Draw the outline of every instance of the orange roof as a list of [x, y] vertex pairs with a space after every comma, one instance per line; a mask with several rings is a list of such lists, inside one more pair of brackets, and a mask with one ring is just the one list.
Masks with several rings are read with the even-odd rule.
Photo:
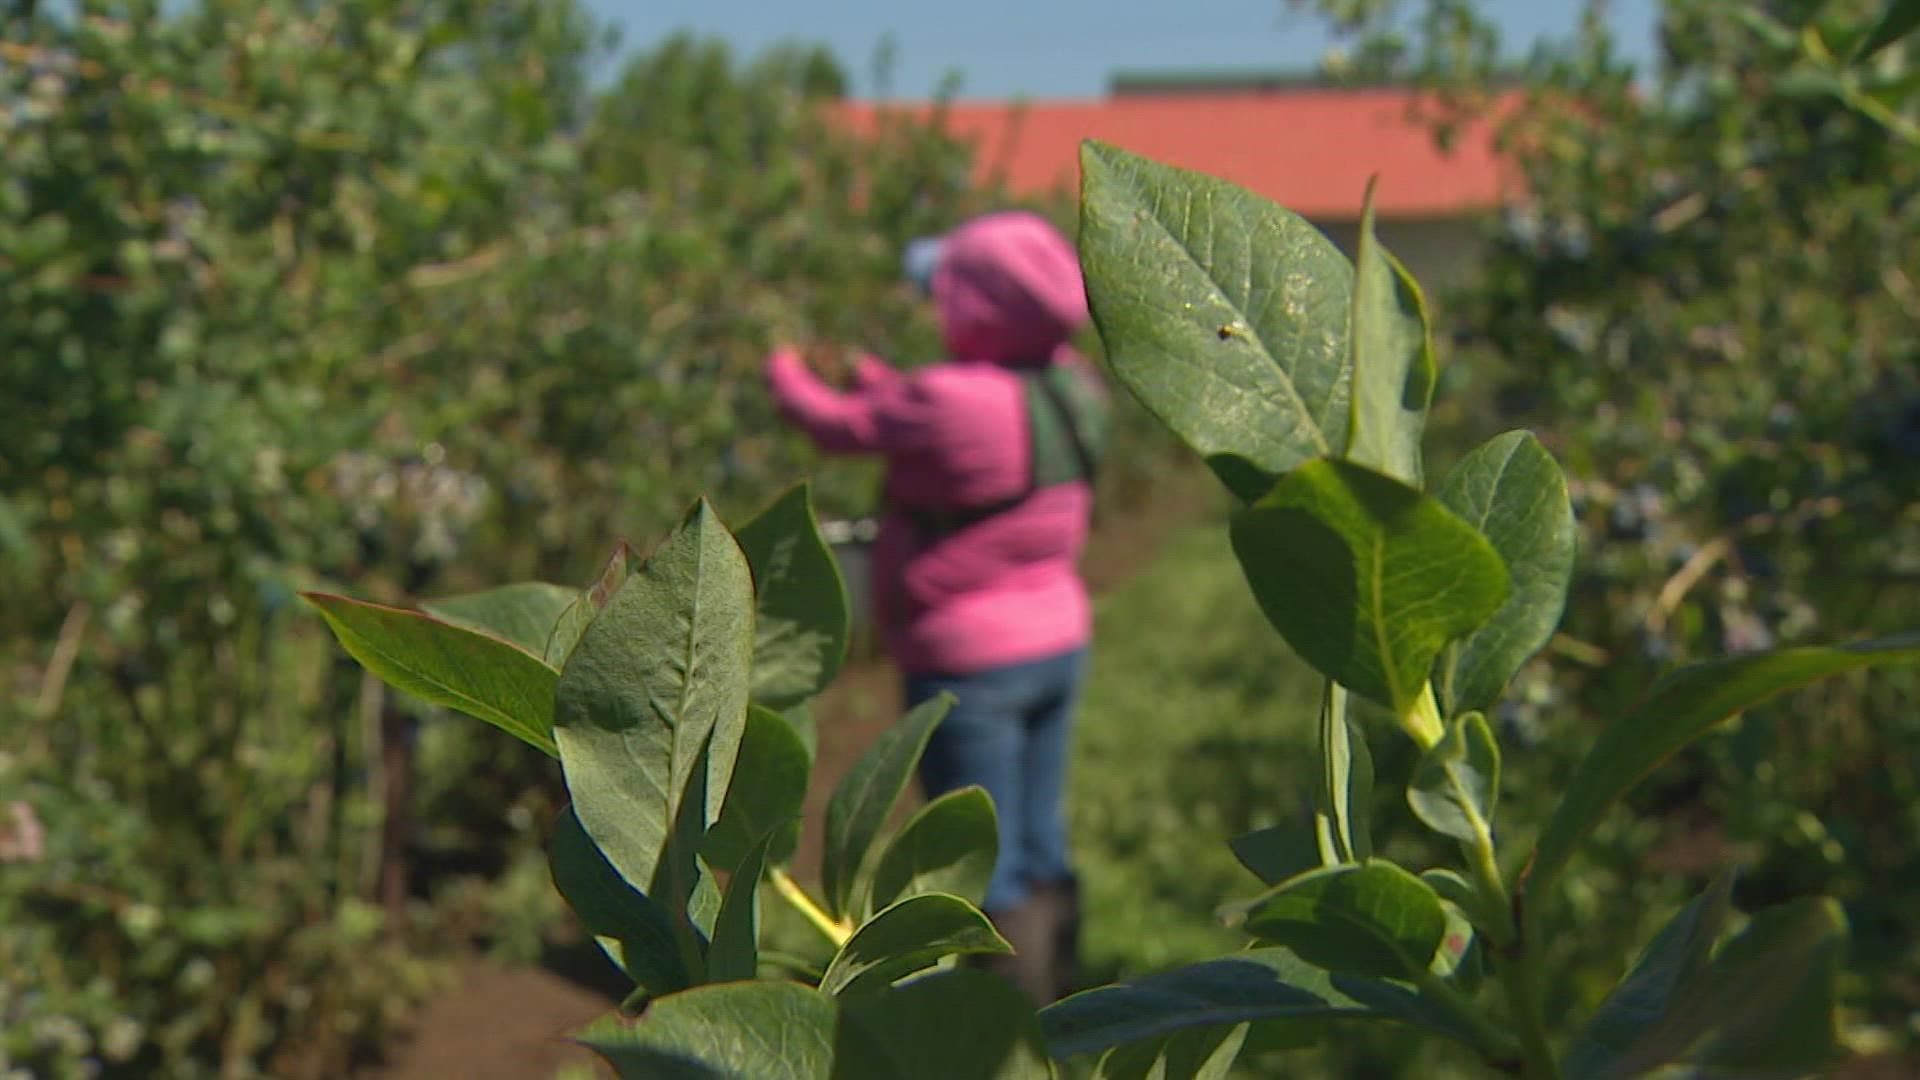
[[[1034, 195], [1076, 188], [1078, 143], [1089, 136], [1164, 162], [1230, 179], [1311, 219], [1356, 219], [1368, 176], [1380, 174], [1375, 207], [1383, 217], [1431, 218], [1481, 211], [1502, 205], [1518, 186], [1494, 150], [1492, 124], [1478, 120], [1462, 128], [1448, 153], [1441, 153], [1424, 121], [1410, 114], [1415, 92], [1396, 88], [1348, 89], [1314, 88], [1288, 91], [1125, 94], [1106, 99], [1017, 102], [957, 102], [944, 106], [947, 131], [976, 144], [975, 173], [982, 182], [999, 177], [1017, 194]], [[924, 115], [935, 107], [924, 103], [899, 106], [850, 101], [840, 109], [854, 132], [873, 131], [879, 111], [899, 108]]]

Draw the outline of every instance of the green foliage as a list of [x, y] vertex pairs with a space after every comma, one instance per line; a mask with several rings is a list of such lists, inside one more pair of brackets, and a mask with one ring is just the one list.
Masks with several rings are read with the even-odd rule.
[[982, 787], [970, 786], [938, 796], [913, 815], [887, 845], [876, 864], [873, 875], [871, 904], [878, 909], [909, 897], [935, 892], [956, 895], [976, 905], [983, 903], [998, 852], [996, 817], [991, 799]]
[[1438, 896], [1426, 883], [1390, 862], [1373, 860], [1322, 867], [1276, 886], [1270, 893], [1246, 905], [1244, 927], [1262, 941], [1287, 947], [1304, 960], [1334, 974], [1352, 974], [1411, 980], [1429, 968], [1446, 928]]
[[1830, 648], [1804, 647], [1695, 665], [1677, 670], [1655, 685], [1636, 711], [1611, 725], [1586, 753], [1553, 817], [1549, 820], [1530, 859], [1529, 884], [1550, 882], [1561, 870], [1577, 844], [1596, 826], [1603, 811], [1662, 761], [1728, 717], [1778, 693], [1812, 681], [1879, 664], [1920, 661], [1920, 637], [1911, 636]]
[[[1651, 56], [1621, 46], [1598, 17], [1503, 71], [1487, 5], [1455, 0], [1302, 1], [1351, 29], [1358, 73], [1414, 79], [1431, 91], [1420, 104], [1443, 140], [1472, 119], [1491, 125], [1528, 194], [1486, 224], [1478, 269], [1440, 309], [1472, 414], [1537, 429], [1568, 471], [1581, 553], [1557, 652], [1582, 663], [1532, 666], [1490, 718], [1541, 756], [1536, 778], [1514, 777], [1544, 797], [1569, 779], [1586, 744], [1671, 665], [1717, 656], [1901, 632], [1919, 607], [1920, 459], [1915, 303], [1907, 281], [1920, 227], [1920, 122], [1911, 4], [1898, 0], [1811, 0], [1789, 3], [1662, 0]], [[1595, 835], [1594, 857], [1560, 891], [1590, 932], [1558, 943], [1550, 966], [1598, 971], [1650, 929], [1645, 911], [1679, 904], [1686, 891], [1651, 872], [1683, 851], [1696, 888], [1719, 861], [1740, 857], [1745, 905], [1824, 893], [1844, 902], [1851, 928], [1847, 1006], [1855, 1036], [1914, 1059], [1914, 906], [1914, 828], [1920, 773], [1910, 708], [1920, 677], [1899, 671], [1876, 679], [1837, 679], [1684, 752]], [[1552, 1007], [1578, 1014], [1606, 991], [1594, 978]]]
[[1436, 377], [1436, 364], [1424, 296], [1404, 267], [1380, 245], [1374, 230], [1373, 186], [1370, 181], [1363, 207], [1355, 256], [1350, 327], [1352, 334], [1352, 412], [1347, 459], [1417, 486], [1422, 480], [1421, 444]]
[[[1352, 288], [1352, 267], [1323, 235], [1302, 218], [1223, 181], [1198, 178], [1091, 141], [1082, 151], [1082, 250], [1091, 309], [1114, 374], [1154, 415], [1207, 461], [1235, 493], [1248, 502], [1264, 493], [1277, 475], [1319, 455], [1338, 452], [1346, 445], [1351, 366], [1344, 315]], [[1276, 274], [1282, 264], [1300, 268], [1298, 273]]]
[[749, 709], [734, 769], [734, 778], [751, 782], [727, 787], [734, 794], [724, 802], [720, 816], [707, 831], [700, 854], [713, 866], [730, 869], [740, 864], [752, 846], [763, 837], [769, 842], [769, 856], [776, 864], [790, 859], [798, 838], [801, 811], [813, 756], [792, 723], [779, 714], [755, 705]]
[[[1261, 608], [1299, 654], [1324, 675], [1389, 707], [1426, 756], [1413, 769], [1408, 796], [1418, 817], [1459, 840], [1469, 873], [1415, 876], [1389, 861], [1363, 858], [1351, 811], [1356, 744], [1338, 696], [1330, 692], [1323, 703], [1321, 751], [1328, 767], [1317, 797], [1322, 867], [1283, 879], [1259, 899], [1234, 907], [1250, 931], [1323, 970], [1399, 980], [1414, 989], [1421, 1009], [1442, 1017], [1487, 1060], [1536, 1076], [1560, 1075], [1538, 1000], [1540, 985], [1529, 946], [1552, 935], [1538, 904], [1521, 907], [1527, 885], [1550, 880], [1609, 803], [1659, 761], [1759, 696], [1858, 664], [1915, 659], [1904, 641], [1758, 655], [1682, 671], [1654, 689], [1647, 709], [1611, 727], [1551, 818], [1526, 875], [1509, 880], [1498, 864], [1490, 821], [1499, 779], [1500, 748], [1479, 712], [1463, 712], [1447, 725], [1428, 680], [1440, 651], [1479, 629], [1504, 608], [1514, 561], [1532, 586], [1523, 604], [1507, 613], [1518, 623], [1474, 676], [1497, 689], [1544, 640], [1564, 598], [1571, 539], [1564, 524], [1565, 487], [1550, 459], [1517, 477], [1498, 515], [1494, 513], [1502, 466], [1523, 444], [1511, 438], [1470, 460], [1450, 494], [1475, 521], [1463, 520], [1414, 488], [1345, 460], [1300, 463], [1234, 520], [1235, 549]], [[1424, 307], [1388, 289], [1359, 287], [1351, 321], [1354, 426], [1349, 447], [1417, 478], [1418, 457], [1385, 435], [1364, 435], [1407, 423], [1409, 367], [1394, 363], [1427, 339], [1383, 330]], [[1783, 991], [1765, 1009], [1791, 1001], [1794, 1021], [1781, 1027], [1779, 1058], [1789, 1072], [1831, 1051], [1833, 972], [1802, 960], [1831, 947], [1838, 923], [1819, 931], [1818, 903], [1772, 909], [1757, 922], [1794, 928], [1754, 939], [1782, 947]], [[1485, 958], [1499, 977], [1510, 1033], [1494, 1024], [1474, 1005], [1469, 967], [1437, 958], [1451, 920], [1440, 887], [1477, 936], [1496, 946]], [[1126, 277], [1149, 282], [1164, 272], [1126, 248], [1101, 249], [1098, 234], [1088, 229], [1089, 290], [1097, 308], [1128, 299]], [[1743, 1023], [1731, 998], [1672, 1006], [1659, 1019], [1695, 1034]], [[1129, 193], [1132, 174], [1112, 168], [1117, 151], [1089, 150], [1085, 209], [1090, 220], [1107, 211], [1102, 184]], [[1158, 177], [1155, 204], [1185, 208], [1214, 198], [1217, 182], [1168, 171]], [[1302, 848], [1265, 833], [1240, 841], [1249, 862], [1275, 876], [1291, 868]], [[1179, 316], [1150, 310], [1101, 326], [1107, 337], [1160, 341]], [[1186, 390], [1173, 382], [1136, 377], [1128, 385], [1163, 417], [1179, 408]], [[1232, 422], [1198, 419], [1178, 433], [1204, 455]], [[1173, 245], [1162, 262], [1208, 276], [1207, 254]], [[1503, 536], [1496, 549], [1480, 531], [1491, 522]], [[1113, 278], [1097, 273], [1102, 257], [1114, 258]], [[1220, 354], [1218, 367], [1232, 369], [1237, 359]], [[1458, 653], [1438, 673], [1450, 676]]]
[[1499, 787], [1500, 753], [1497, 742], [1482, 713], [1468, 712], [1457, 716], [1440, 741], [1424, 753], [1416, 764], [1408, 786], [1408, 800], [1416, 816], [1431, 829], [1463, 842], [1472, 843], [1491, 832]]
[[1346, 462], [1322, 458], [1292, 471], [1266, 496], [1235, 516], [1231, 535], [1254, 596], [1293, 649], [1333, 679], [1404, 716], [1412, 712], [1442, 647], [1481, 625], [1505, 602], [1508, 570], [1486, 539], [1436, 500], [1393, 479]]
[[[1541, 945], [1563, 931], [1533, 890], [1546, 892], [1609, 807], [1658, 763], [1765, 696], [1830, 675], [1920, 658], [1912, 638], [1750, 655], [1676, 671], [1589, 750], [1520, 874], [1502, 872], [1492, 822], [1501, 782], [1501, 747], [1480, 711], [1442, 715], [1432, 681], [1440, 654], [1505, 610], [1516, 560], [1535, 588], [1472, 677], [1499, 686], [1541, 638], [1542, 611], [1558, 609], [1564, 584], [1563, 486], [1550, 459], [1504, 465], [1531, 445], [1512, 438], [1470, 459], [1453, 493], [1473, 522], [1421, 491], [1418, 443], [1431, 382], [1425, 307], [1363, 233], [1362, 264], [1350, 311], [1331, 310], [1307, 333], [1349, 330], [1353, 449], [1398, 477], [1345, 458], [1314, 456], [1284, 471], [1269, 493], [1233, 512], [1230, 534], [1251, 592], [1269, 619], [1324, 679], [1313, 799], [1315, 860], [1290, 874], [1306, 847], [1260, 832], [1238, 842], [1241, 857], [1277, 883], [1223, 912], [1261, 947], [1127, 985], [1094, 989], [1043, 1009], [1037, 1020], [1056, 1059], [1099, 1052], [1106, 1076], [1179, 1067], [1218, 1075], [1252, 1034], [1284, 1044], [1317, 1035], [1302, 1021], [1376, 1017], [1457, 1041], [1489, 1067], [1545, 1080], [1563, 1073], [1542, 1005]], [[642, 1016], [582, 1033], [626, 1075], [889, 1075], [940, 1054], [941, 1038], [876, 1046], [859, 1010], [869, 1002], [890, 1032], [938, 1029], [956, 1003], [1005, 1001], [969, 1044], [969, 1075], [1052, 1073], [1031, 1051], [1035, 1015], [991, 980], [973, 989], [924, 972], [955, 958], [1010, 948], [971, 900], [929, 888], [923, 872], [992, 864], [991, 808], [973, 791], [933, 802], [874, 857], [875, 845], [950, 698], [922, 703], [865, 752], [828, 799], [820, 901], [779, 869], [770, 873], [778, 891], [838, 947], [814, 987], [758, 979], [758, 891], [792, 800], [791, 763], [806, 756], [784, 719], [750, 702], [757, 664], [792, 670], [785, 628], [845, 626], [844, 591], [809, 587], [774, 569], [780, 553], [822, 548], [810, 513], [773, 511], [755, 523], [755, 564], [704, 501], [665, 542], [596, 607], [555, 686], [554, 732], [580, 827], [566, 861], [590, 888], [596, 932], [613, 929], [617, 958], [639, 975]], [[1764, 910], [1719, 950], [1707, 951], [1728, 910], [1724, 888], [1659, 938], [1577, 1044], [1582, 1075], [1630, 1075], [1667, 1065], [1797, 1074], [1833, 1059], [1836, 962], [1844, 926], [1831, 900], [1805, 899]], [[1405, 789], [1414, 816], [1459, 844], [1460, 866], [1413, 871], [1374, 850], [1366, 809], [1376, 778], [1366, 734], [1350, 714], [1349, 690], [1387, 707], [1418, 750]], [[1209, 250], [1175, 244], [1148, 256], [1120, 247], [1103, 256], [1090, 232], [1089, 282], [1097, 306], [1130, 295], [1128, 281], [1193, 270], [1205, 282], [1227, 278]], [[1096, 216], [1141, 175], [1120, 152], [1090, 150], [1086, 207]], [[1153, 311], [1102, 326], [1118, 353], [1177, 334], [1179, 317]], [[723, 882], [701, 860], [717, 824], [761, 833]], [[1155, 167], [1160, 201], [1192, 206], [1218, 182]], [[1186, 408], [1178, 383], [1141, 377], [1132, 386], [1162, 416]], [[1189, 413], [1188, 442], [1235, 437], [1234, 426]], [[740, 751], [754, 716], [769, 735], [751, 756]], [[694, 985], [656, 996], [646, 982], [682, 976]], [[1246, 358], [1216, 351], [1202, 366], [1238, 370]], [[756, 621], [771, 611], [783, 634], [756, 635]], [[760, 792], [761, 768], [780, 781], [775, 797]], [[420, 662], [403, 654], [390, 669], [406, 677]], [[1292, 272], [1285, 246], [1267, 276]], [[740, 798], [773, 805], [728, 813]], [[1287, 219], [1266, 215], [1269, 230], [1285, 235]], [[1498, 548], [1479, 529], [1491, 523], [1503, 534]]]
[[[510, 641], [559, 670], [580, 628], [533, 641], [559, 591], [531, 584], [483, 601], [464, 592], [503, 581], [571, 581], [604, 557], [603, 537], [661, 534], [702, 490], [742, 507], [772, 503], [814, 452], [777, 423], [756, 372], [774, 338], [804, 332], [914, 363], [938, 344], [930, 319], [897, 270], [904, 241], [947, 228], [994, 193], [963, 191], [970, 150], [923, 122], [888, 116], [878, 139], [849, 139], [827, 117], [844, 79], [822, 51], [789, 47], [752, 60], [690, 38], [643, 44], [608, 87], [588, 78], [602, 34], [575, 2], [435, 0], [415, 4], [205, 0], [193, 3], [43, 4], [0, 21], [0, 399], [22, 417], [0, 432], [0, 659], [12, 673], [0, 707], [10, 752], [0, 789], [29, 793], [62, 851], [111, 819], [122, 838], [86, 862], [10, 867], [0, 888], [0, 922], [35, 925], [0, 961], [8, 994], [0, 1030], [12, 1064], [53, 1075], [95, 1060], [139, 1074], [340, 1075], [375, 1046], [428, 982], [427, 951], [501, 929], [450, 910], [375, 905], [386, 837], [464, 875], [526, 862], [561, 792], [553, 766], [494, 741], [446, 738], [443, 711], [389, 695], [340, 658], [293, 597], [311, 589], [392, 605], [454, 594], [426, 613]], [[406, 743], [420, 724], [412, 810], [433, 828], [385, 827], [386, 747]], [[852, 469], [819, 495], [823, 513], [865, 513], [871, 477]], [[418, 872], [396, 900], [470, 891], [469, 881]], [[244, 930], [203, 938], [186, 928], [238, 922]]]
[[534, 655], [545, 657], [547, 648], [559, 619], [578, 599], [577, 591], [539, 582], [530, 582], [435, 600], [422, 605], [422, 610], [436, 618], [503, 639]]
[[606, 1057], [625, 1076], [685, 1077], [694, 1080], [763, 1075], [771, 1080], [814, 1080], [831, 1075], [836, 1009], [833, 1000], [809, 988], [780, 982], [744, 982], [703, 987], [656, 1002], [649, 1009], [644, 1023], [631, 1025], [611, 1017], [585, 1029], [576, 1037]]
[[665, 910], [624, 878], [585, 831], [571, 807], [566, 808], [557, 821], [549, 844], [553, 884], [611, 960], [648, 994], [656, 996], [693, 986], [694, 977], [677, 947], [673, 922]]
[[552, 714], [559, 673], [523, 649], [499, 637], [413, 612], [322, 594], [307, 594], [349, 654], [390, 684], [430, 702], [454, 708], [492, 724], [555, 757]]
[[1564, 476], [1545, 448], [1527, 431], [1501, 434], [1478, 447], [1453, 467], [1435, 494], [1439, 501], [1484, 535], [1509, 569], [1511, 588], [1503, 606], [1488, 622], [1445, 651], [1436, 677], [1443, 705], [1451, 712], [1490, 706], [1526, 661], [1548, 643], [1562, 616], [1574, 565], [1575, 526]]
[[928, 966], [944, 956], [1011, 952], [1011, 948], [974, 904], [946, 894], [930, 893], [908, 897], [874, 914], [844, 943], [823, 974], [820, 990], [836, 995], [880, 991], [895, 980]]
[[796, 705], [820, 692], [831, 682], [845, 658], [849, 631], [848, 603], [836, 560], [818, 534], [806, 488], [795, 488], [739, 531], [739, 542], [754, 575], [756, 603], [753, 698], [773, 710]]
[[868, 852], [905, 788], [933, 732], [953, 704], [952, 696], [944, 693], [915, 707], [898, 725], [884, 733], [857, 760], [834, 791], [827, 808], [821, 882], [830, 912], [846, 916], [860, 907], [855, 893]]
[[672, 918], [684, 915], [699, 873], [695, 860], [709, 826], [719, 817], [747, 722], [746, 682], [753, 649], [753, 586], [743, 554], [708, 506], [701, 502], [668, 541], [612, 597], [570, 655], [554, 691], [554, 732], [575, 811], [586, 831], [625, 879], [666, 906]]

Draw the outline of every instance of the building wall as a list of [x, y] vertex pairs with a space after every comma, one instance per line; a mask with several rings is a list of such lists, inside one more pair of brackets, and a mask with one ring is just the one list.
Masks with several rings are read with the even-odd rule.
[[[1477, 269], [1484, 246], [1476, 219], [1460, 217], [1439, 219], [1386, 221], [1378, 224], [1376, 230], [1382, 242], [1411, 272], [1430, 296], [1462, 282]], [[1317, 220], [1317, 225], [1350, 257], [1354, 254], [1358, 232], [1358, 221], [1329, 222]]]

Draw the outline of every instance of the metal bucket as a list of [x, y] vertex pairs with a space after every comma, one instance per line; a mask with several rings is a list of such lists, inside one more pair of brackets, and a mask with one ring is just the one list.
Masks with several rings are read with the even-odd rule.
[[855, 658], [870, 658], [878, 653], [873, 622], [873, 590], [871, 549], [878, 532], [878, 521], [869, 518], [822, 521], [820, 527], [821, 535], [828, 544], [836, 560], [847, 591], [851, 616], [850, 655]]

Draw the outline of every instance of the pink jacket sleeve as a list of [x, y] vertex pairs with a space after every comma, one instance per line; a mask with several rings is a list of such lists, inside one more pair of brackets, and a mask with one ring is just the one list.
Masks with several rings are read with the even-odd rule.
[[844, 453], [889, 453], [911, 448], [924, 437], [925, 424], [908, 379], [871, 356], [861, 356], [854, 369], [858, 388], [850, 392], [838, 391], [818, 378], [795, 351], [785, 348], [770, 355], [765, 372], [769, 386], [781, 413], [808, 434], [824, 451]]

